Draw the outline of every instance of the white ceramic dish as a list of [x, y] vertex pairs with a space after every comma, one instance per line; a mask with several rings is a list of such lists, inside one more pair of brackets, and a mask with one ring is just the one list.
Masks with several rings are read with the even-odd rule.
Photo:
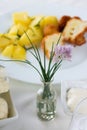
[[2, 127], [14, 121], [18, 118], [18, 114], [15, 106], [12, 100], [11, 95], [9, 90], [8, 92], [1, 94], [0, 97], [4, 98], [7, 102], [8, 104], [8, 118], [0, 120], [0, 127]]
[[[81, 10], [83, 9], [80, 10], [76, 8], [62, 6], [57, 4], [56, 2], [50, 3], [46, 3], [45, 1], [41, 1], [38, 5], [37, 2], [29, 2], [31, 3], [27, 6], [25, 6], [5, 14], [0, 16], [1, 25], [0, 26], [0, 32], [6, 32], [8, 29], [12, 24], [12, 14], [13, 12], [22, 11], [28, 11], [30, 16], [35, 15], [54, 15], [58, 17], [58, 18], [63, 15], [78, 16], [79, 16], [86, 21], [87, 17], [85, 9]], [[70, 62], [63, 63], [63, 64], [60, 70], [58, 71], [57, 72], [55, 76], [54, 81], [55, 84], [60, 82], [62, 78], [62, 80], [83, 79], [86, 77], [87, 77], [87, 73], [85, 68], [87, 67], [87, 44], [82, 45], [84, 46], [74, 48], [73, 51], [72, 57], [72, 61]], [[39, 84], [40, 83], [40, 79], [36, 71], [35, 71], [29, 66], [22, 64], [14, 62], [0, 62], [0, 64], [4, 65], [6, 67], [8, 74], [9, 77], [19, 80], [31, 83]], [[28, 55], [26, 56], [30, 59], [32, 58]], [[35, 65], [37, 63], [33, 61], [35, 60], [32, 60]], [[37, 67], [39, 70], [38, 66], [37, 64]]]
[[[72, 88], [77, 88], [86, 89], [87, 92], [87, 80], [79, 81], [80, 80], [75, 80], [73, 81], [62, 81], [61, 84], [61, 99], [63, 107], [64, 110], [66, 114], [71, 115], [72, 115], [72, 113], [67, 104], [67, 97], [68, 91]], [[80, 96], [78, 100], [79, 102], [80, 98]], [[79, 96], [78, 94], [77, 97]], [[74, 96], [74, 95], [73, 94], [73, 96]], [[85, 96], [85, 95], [84, 94], [84, 96]], [[82, 97], [81, 96], [81, 98], [82, 98]], [[84, 97], [83, 96], [83, 98], [84, 98]]]

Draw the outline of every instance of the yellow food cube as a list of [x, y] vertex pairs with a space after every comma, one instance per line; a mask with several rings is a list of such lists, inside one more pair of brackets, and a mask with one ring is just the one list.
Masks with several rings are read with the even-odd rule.
[[11, 43], [11, 39], [7, 37], [3, 34], [0, 34], [0, 51], [1, 51], [7, 46]]
[[28, 27], [22, 24], [14, 24], [9, 31], [10, 34], [17, 35], [21, 36], [24, 32], [25, 31], [29, 28]]
[[26, 58], [26, 50], [22, 47], [20, 45], [16, 45], [14, 49], [14, 51], [12, 57], [14, 59], [21, 60], [25, 60]]
[[18, 60], [25, 60], [26, 58], [26, 50], [24, 48], [17, 44], [13, 44], [9, 45], [3, 50], [2, 55], [7, 57], [10, 58]]
[[10, 39], [10, 44], [17, 44], [19, 39], [19, 36], [8, 33], [4, 35], [6, 36], [6, 37]]
[[12, 57], [14, 50], [14, 45], [9, 45], [2, 51], [2, 55], [7, 57], [10, 58]]
[[43, 28], [47, 25], [51, 25], [50, 24], [54, 25], [58, 27], [58, 20], [56, 16], [46, 16], [42, 19], [41, 19], [40, 23], [40, 27]]
[[40, 25], [40, 21], [42, 20], [44, 16], [37, 16], [33, 17], [33, 19], [30, 25], [30, 27], [32, 27]]
[[18, 29], [17, 25], [16, 24], [12, 25], [12, 26], [9, 31], [8, 33], [15, 35], [17, 35]]
[[18, 40], [19, 38], [19, 36], [13, 34], [7, 33], [4, 35], [11, 40]]
[[13, 14], [13, 20], [15, 24], [21, 23], [19, 24], [29, 25], [31, 21], [31, 18], [29, 17], [27, 12], [17, 12]]
[[[41, 31], [40, 28], [37, 27], [32, 27], [32, 28], [30, 28], [27, 30], [27, 32], [22, 35], [21, 38], [19, 39], [19, 44], [26, 47], [26, 48], [29, 48], [32, 47], [31, 42], [33, 43], [33, 45], [38, 46], [39, 46], [43, 36]], [[28, 37], [27, 36], [28, 35]], [[29, 37], [29, 39], [28, 38]], [[26, 34], [27, 34], [27, 35]], [[29, 40], [30, 39], [30, 40]], [[31, 42], [30, 42], [31, 41]]]

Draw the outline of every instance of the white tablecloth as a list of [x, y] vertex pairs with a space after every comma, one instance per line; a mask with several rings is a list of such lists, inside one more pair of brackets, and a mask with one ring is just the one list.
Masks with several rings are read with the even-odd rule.
[[30, 84], [22, 82], [17, 82], [19, 81], [13, 80], [11, 78], [10, 84], [11, 88], [11, 92], [13, 100], [16, 106], [19, 116], [17, 120], [2, 128], [0, 128], [0, 130], [65, 130], [66, 127], [66, 130], [68, 129], [68, 126], [70, 121], [69, 117], [64, 114], [60, 98], [60, 87], [56, 86], [56, 89], [59, 94], [57, 104], [57, 111], [56, 118], [54, 120], [50, 121], [43, 121], [38, 118], [36, 111], [36, 96], [37, 92], [40, 87], [40, 86]]
[[[58, 97], [57, 108], [57, 115], [55, 119], [56, 120], [48, 121], [49, 122], [42, 121], [37, 117], [36, 110], [36, 95], [37, 91], [40, 87], [40, 86], [27, 83], [19, 81], [12, 79], [10, 79], [10, 87], [12, 95], [12, 98], [17, 109], [19, 116], [17, 120], [7, 125], [2, 128], [0, 128], [0, 130], [67, 130], [69, 125], [70, 119], [67, 115], [64, 114], [63, 109], [61, 104], [60, 95], [60, 93]], [[4, 14], [4, 13], [14, 9], [15, 8], [22, 7], [24, 4], [27, 5], [29, 4], [29, 0], [23, 0], [25, 1], [19, 0], [0, 0], [0, 14]], [[79, 7], [80, 9], [84, 7], [85, 8], [86, 8], [87, 2], [86, 0], [76, 0], [46, 0], [46, 2], [55, 2], [59, 5], [71, 6]], [[56, 85], [56, 89], [60, 88], [60, 86]], [[37, 0], [37, 4], [39, 4], [38, 1], [39, 0]], [[1, 23], [0, 25], [1, 27]]]

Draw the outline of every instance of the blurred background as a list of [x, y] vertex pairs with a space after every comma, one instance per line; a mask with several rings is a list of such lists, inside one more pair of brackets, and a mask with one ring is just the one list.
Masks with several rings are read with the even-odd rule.
[[64, 6], [68, 6], [66, 7], [71, 6], [76, 7], [80, 9], [84, 10], [85, 7], [86, 9], [87, 4], [87, 0], [45, 0], [47, 1], [44, 0], [23, 0], [25, 1], [17, 0], [0, 0], [0, 14], [10, 11], [16, 8], [20, 8], [22, 6], [27, 5], [32, 2], [32, 3], [35, 2], [33, 3], [38, 4], [42, 2], [43, 1], [44, 1], [45, 4], [48, 3], [54, 2], [59, 5], [62, 6], [63, 5]]

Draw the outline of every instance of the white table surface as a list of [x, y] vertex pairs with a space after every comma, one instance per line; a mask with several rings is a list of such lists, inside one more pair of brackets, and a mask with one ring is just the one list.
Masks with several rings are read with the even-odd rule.
[[[67, 117], [63, 111], [62, 104], [61, 106], [60, 93], [58, 97], [57, 110], [57, 115], [55, 119], [56, 120], [45, 122], [46, 121], [42, 121], [37, 117], [36, 110], [36, 94], [40, 86], [27, 83], [19, 81], [12, 79], [10, 79], [10, 89], [12, 94], [12, 98], [14, 102], [18, 112], [19, 116], [17, 120], [8, 125], [3, 127], [4, 128], [0, 128], [0, 130], [68, 130], [68, 126], [70, 121], [70, 118], [68, 116]], [[23, 0], [25, 1], [19, 0], [0, 0], [0, 14], [3, 14], [18, 7], [22, 7], [23, 5], [27, 5], [29, 4], [29, 0]], [[81, 9], [82, 8], [86, 8], [87, 2], [87, 0], [53, 0], [46, 0], [46, 2], [56, 2], [58, 4], [62, 5], [62, 4], [66, 6], [73, 6], [77, 7]], [[56, 89], [59, 90], [59, 94], [60, 92], [60, 86], [56, 85]], [[38, 3], [38, 0], [37, 1]]]

